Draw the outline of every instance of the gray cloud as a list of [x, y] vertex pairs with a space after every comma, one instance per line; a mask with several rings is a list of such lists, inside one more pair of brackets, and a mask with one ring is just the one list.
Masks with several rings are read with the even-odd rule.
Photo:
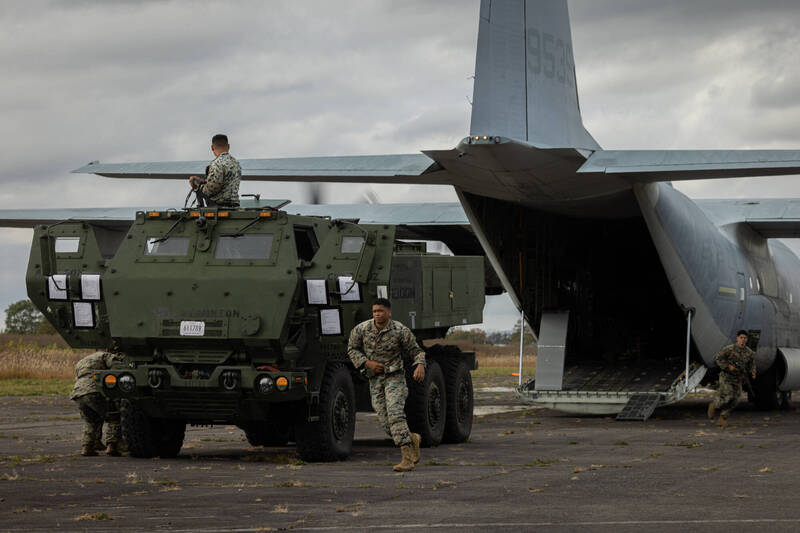
[[[0, 132], [4, 145], [0, 207], [131, 205], [184, 201], [185, 185], [173, 182], [112, 180], [67, 172], [90, 161], [145, 161], [208, 158], [209, 135], [222, 130], [230, 135], [236, 156], [267, 157], [415, 152], [424, 149], [452, 147], [468, 131], [479, 0], [424, 1], [361, 0], [349, 2], [205, 1], [34, 1], [0, 4], [0, 63], [4, 77], [0, 89]], [[705, 0], [701, 1], [572, 0], [570, 8], [581, 105], [586, 126], [605, 148], [797, 148], [800, 143], [800, 64], [794, 56], [800, 47], [800, 4], [792, 1]], [[694, 196], [800, 195], [796, 177], [678, 184], [681, 189]], [[22, 280], [28, 252], [19, 235], [0, 230], [5, 278], [0, 279], [0, 307], [25, 293]], [[375, 186], [383, 201], [455, 200], [453, 191], [442, 187]], [[305, 200], [305, 188], [295, 184], [245, 183], [241, 191]], [[363, 193], [364, 185], [326, 186], [331, 201], [349, 202]], [[489, 321], [514, 321], [494, 307]]]

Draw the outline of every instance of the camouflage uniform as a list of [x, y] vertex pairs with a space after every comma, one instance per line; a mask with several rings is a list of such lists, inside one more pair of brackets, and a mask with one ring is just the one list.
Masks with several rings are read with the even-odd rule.
[[[352, 331], [349, 339], [348, 354], [355, 367], [362, 370], [369, 379], [372, 404], [380, 422], [397, 446], [412, 445], [411, 435], [407, 423], [404, 408], [408, 393], [403, 363], [403, 354], [414, 357], [413, 365], [421, 364], [425, 366], [425, 353], [420, 349], [412, 332], [400, 322], [391, 320], [382, 328], [378, 328], [372, 318], [357, 325]], [[384, 365], [384, 373], [375, 374], [363, 366], [368, 359]]]
[[225, 205], [238, 205], [239, 201], [239, 188], [241, 177], [241, 168], [239, 162], [233, 157], [229, 153], [225, 152], [216, 157], [209, 165], [206, 179], [206, 183], [200, 186], [199, 191], [207, 198], [216, 204]]
[[[714, 409], [721, 409], [720, 415], [724, 420], [736, 406], [742, 393], [742, 380], [756, 371], [754, 352], [748, 347], [739, 347], [736, 343], [723, 348], [714, 358], [720, 369], [719, 384], [718, 390], [713, 400]], [[731, 371], [727, 368], [732, 364], [737, 370]]]
[[96, 352], [78, 361], [76, 368], [76, 382], [70, 398], [78, 403], [79, 410], [84, 421], [84, 430], [82, 440], [82, 446], [94, 447], [102, 442], [102, 430], [104, 421], [108, 422], [108, 431], [107, 440], [109, 444], [121, 441], [120, 413], [116, 402], [109, 401], [100, 393], [98, 381], [95, 381], [93, 376], [95, 372], [107, 369], [116, 361], [121, 360], [121, 356], [108, 352]]

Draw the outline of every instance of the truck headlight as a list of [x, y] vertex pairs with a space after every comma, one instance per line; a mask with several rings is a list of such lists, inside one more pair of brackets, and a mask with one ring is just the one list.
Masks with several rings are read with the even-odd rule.
[[269, 376], [259, 376], [256, 381], [256, 387], [260, 394], [268, 394], [273, 391], [275, 384], [273, 379]]
[[136, 382], [134, 377], [130, 374], [122, 374], [118, 379], [118, 385], [121, 391], [128, 393], [133, 392], [136, 386]]

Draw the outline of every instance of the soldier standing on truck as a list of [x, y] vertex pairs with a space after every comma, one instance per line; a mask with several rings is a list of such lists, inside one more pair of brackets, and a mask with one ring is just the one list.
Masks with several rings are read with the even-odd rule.
[[[117, 403], [107, 399], [100, 393], [99, 382], [94, 379], [94, 375], [97, 371], [109, 369], [114, 363], [122, 360], [122, 355], [108, 351], [99, 351], [81, 359], [76, 366], [76, 382], [70, 398], [78, 403], [79, 410], [84, 423], [81, 455], [86, 456], [96, 456], [98, 450], [105, 449], [107, 454], [113, 456], [119, 456], [125, 447], [122, 442], [119, 409]], [[107, 448], [102, 443], [102, 433], [104, 421], [108, 423]]]
[[359, 324], [352, 330], [348, 345], [348, 354], [354, 366], [369, 378], [371, 401], [379, 420], [396, 445], [401, 448], [402, 461], [393, 467], [394, 471], [412, 471], [420, 458], [420, 446], [421, 438], [419, 434], [410, 432], [404, 410], [408, 392], [403, 364], [403, 354], [413, 356], [413, 379], [418, 382], [424, 381], [426, 363], [424, 351], [420, 349], [412, 332], [405, 326], [399, 322], [391, 320], [391, 304], [388, 299], [379, 298], [374, 301], [372, 308], [373, 318]]
[[202, 196], [208, 202], [209, 206], [238, 207], [239, 203], [239, 188], [241, 177], [241, 168], [239, 163], [229, 152], [230, 148], [227, 136], [223, 134], [217, 134], [212, 137], [211, 149], [215, 156], [207, 168], [206, 177], [190, 176], [189, 181], [191, 188], [198, 192], [198, 197]]
[[755, 353], [747, 346], [748, 334], [744, 329], [737, 332], [736, 343], [726, 346], [715, 356], [715, 360], [720, 369], [718, 390], [713, 400], [708, 407], [708, 418], [713, 420], [716, 409], [721, 409], [718, 425], [726, 428], [729, 414], [738, 404], [742, 391], [742, 384], [749, 374], [754, 380], [756, 376]]

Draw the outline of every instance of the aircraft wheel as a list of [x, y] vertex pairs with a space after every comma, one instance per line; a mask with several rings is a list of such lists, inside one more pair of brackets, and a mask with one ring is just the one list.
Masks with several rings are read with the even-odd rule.
[[785, 398], [785, 394], [778, 389], [778, 381], [776, 368], [774, 364], [769, 370], [757, 376], [753, 383], [753, 387], [755, 395], [755, 403], [758, 408], [762, 410], [775, 410], [780, 408], [786, 402]]

